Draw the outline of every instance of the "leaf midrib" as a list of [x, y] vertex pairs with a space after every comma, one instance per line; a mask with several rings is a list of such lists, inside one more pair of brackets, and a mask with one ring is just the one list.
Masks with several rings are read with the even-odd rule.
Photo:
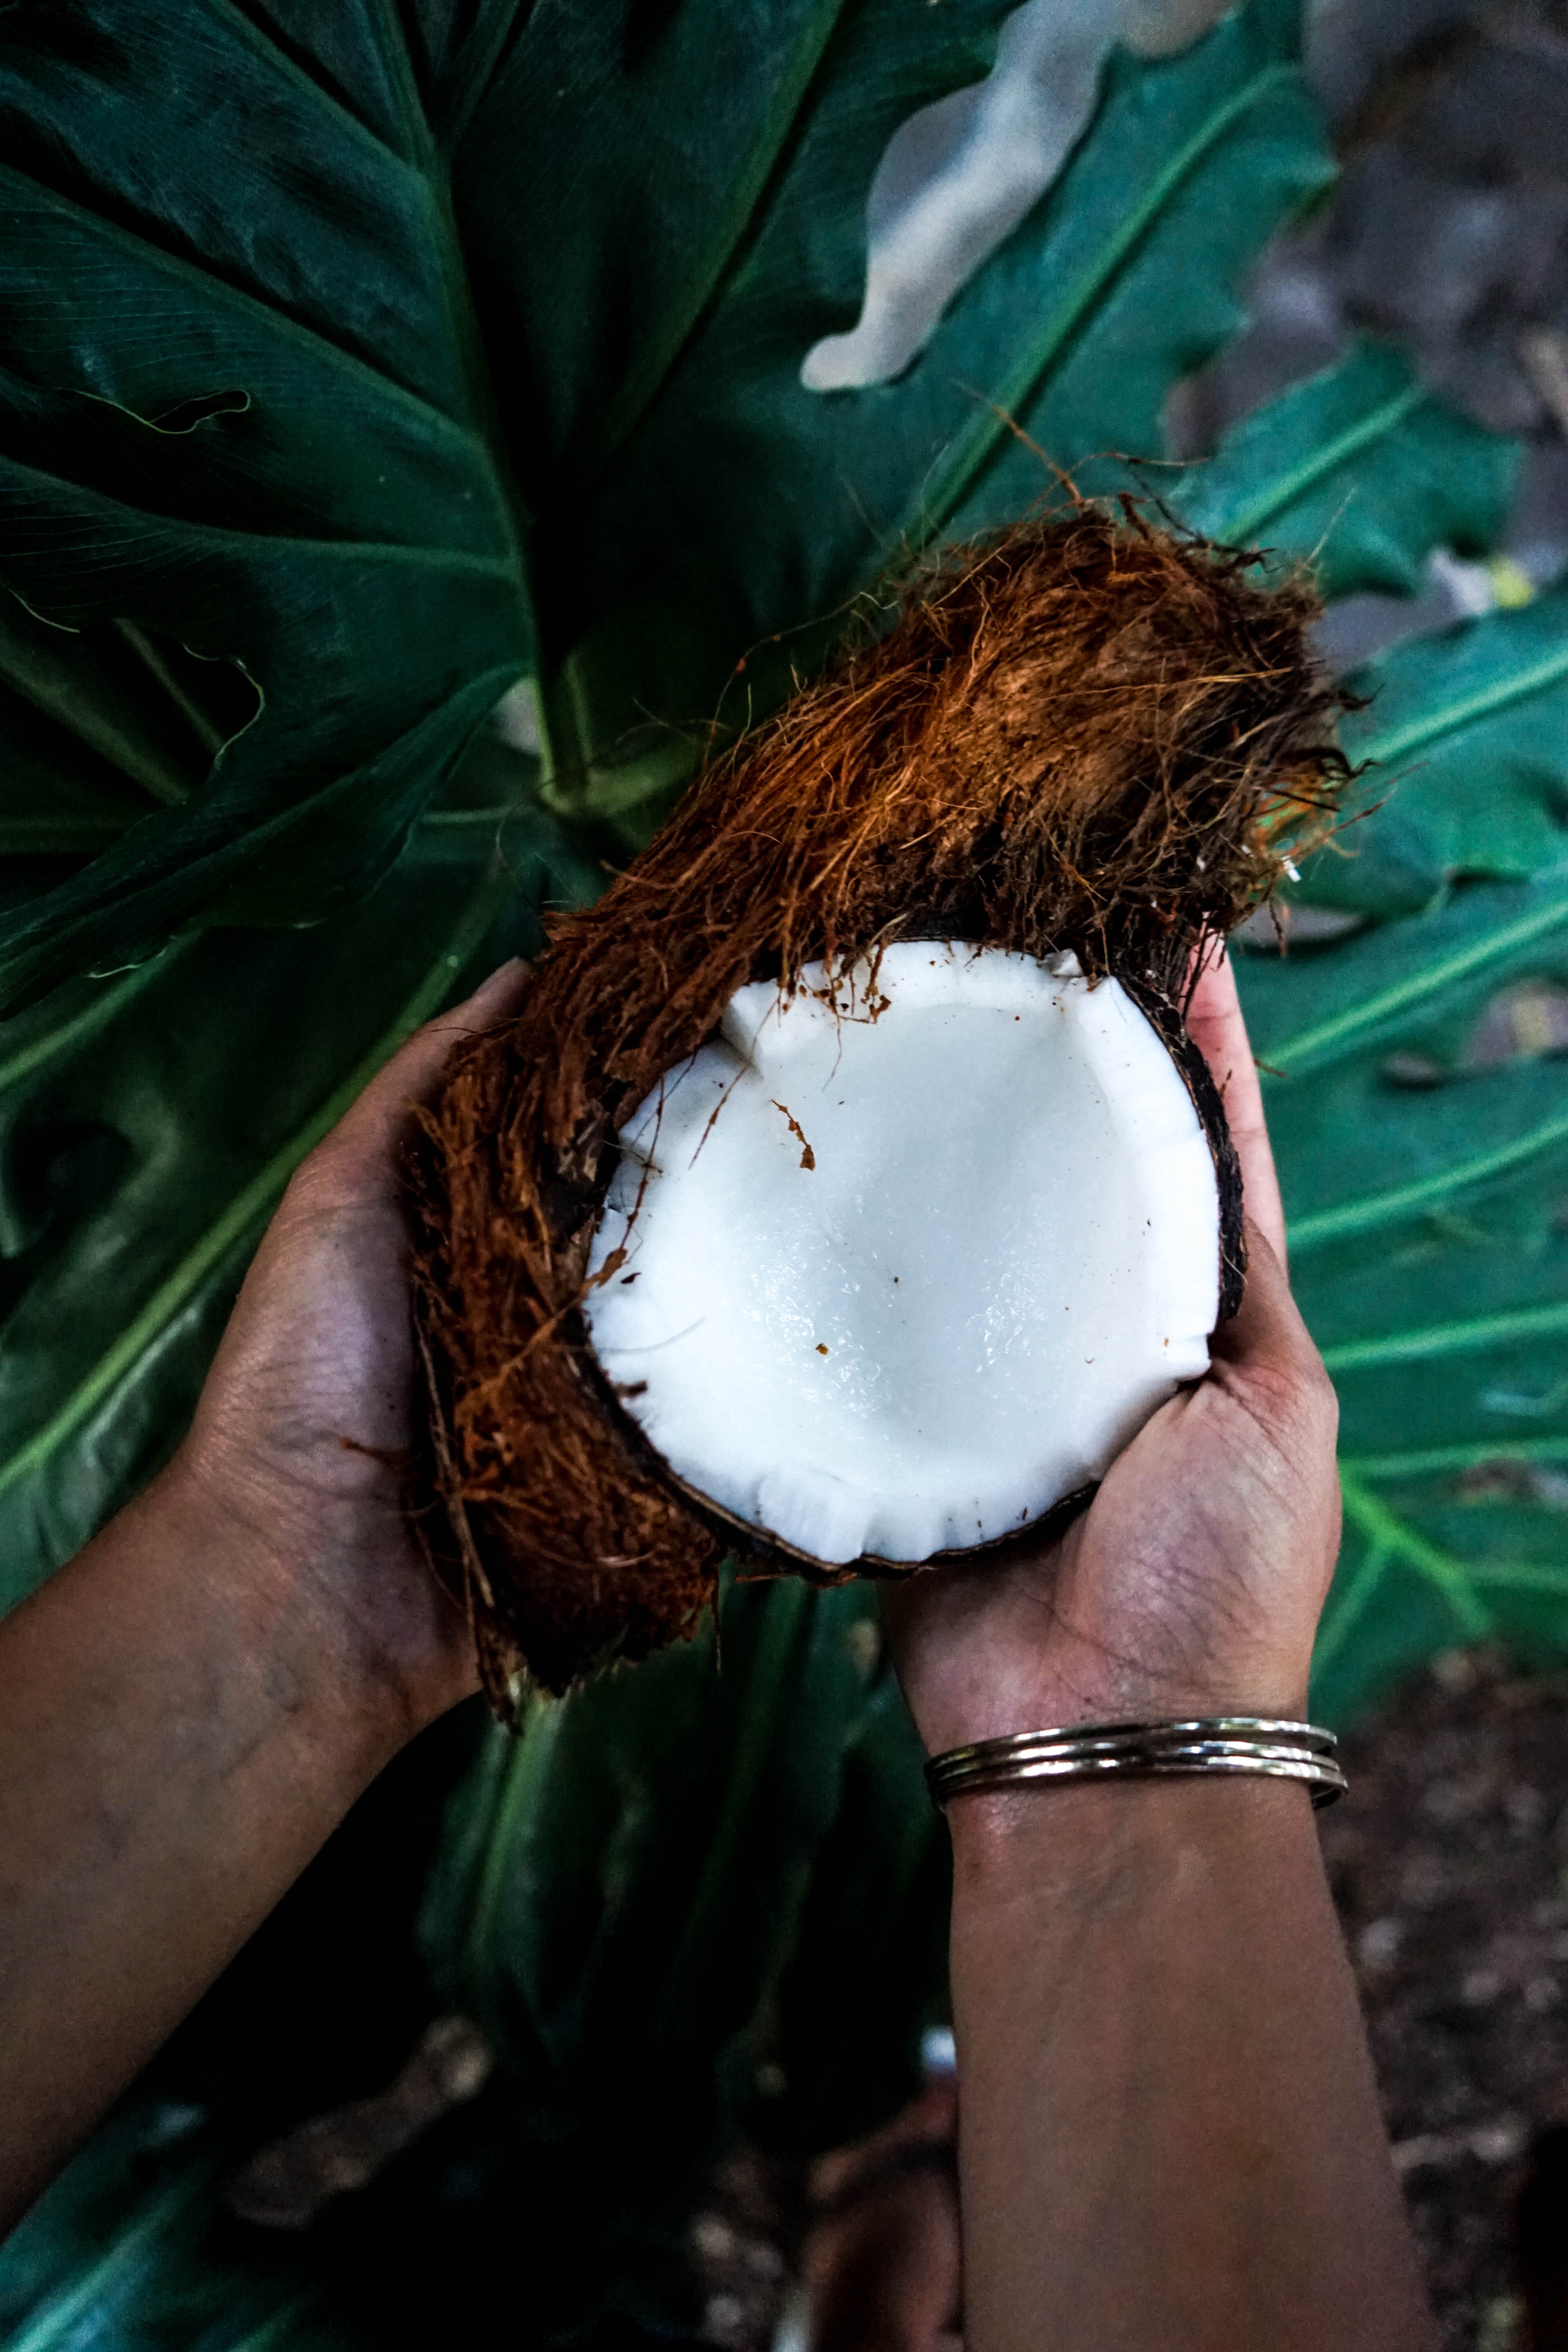
[[1365, 1370], [1394, 1363], [1431, 1360], [1499, 1346], [1568, 1334], [1568, 1298], [1536, 1307], [1513, 1308], [1489, 1315], [1463, 1318], [1421, 1328], [1396, 1330], [1330, 1344], [1321, 1350], [1323, 1362], [1331, 1373]]
[[1405, 387], [1275, 481], [1248, 506], [1225, 517], [1211, 528], [1210, 537], [1234, 544], [1250, 542], [1271, 518], [1314, 489], [1325, 478], [1373, 443], [1395, 431], [1431, 397], [1417, 383]]
[[1493, 929], [1479, 940], [1428, 964], [1407, 979], [1388, 985], [1336, 1013], [1331, 1014], [1289, 1036], [1266, 1041], [1267, 1064], [1258, 1065], [1265, 1086], [1295, 1078], [1309, 1063], [1340, 1056], [1359, 1039], [1399, 1013], [1482, 970], [1568, 921], [1568, 892], [1563, 892], [1546, 905]]
[[1289, 1222], [1288, 1237], [1291, 1250], [1300, 1255], [1321, 1244], [1428, 1209], [1455, 1192], [1508, 1172], [1568, 1138], [1568, 1110], [1542, 1121], [1526, 1134], [1384, 1191], [1338, 1203]]
[[584, 435], [573, 455], [586, 475], [603, 469], [647, 411], [697, 336], [749, 244], [781, 163], [797, 131], [824, 56], [843, 16], [848, 0], [824, 0], [800, 43], [793, 74], [779, 86], [781, 93], [769, 119], [770, 137], [754, 142], [744, 173], [737, 176], [720, 231], [710, 239], [701, 268], [692, 269], [679, 302], [672, 304], [664, 332], [647, 346], [597, 419], [591, 435]]
[[1216, 109], [1169, 162], [1049, 314], [1029, 356], [1017, 365], [973, 422], [956, 436], [883, 550], [883, 562], [891, 562], [904, 551], [920, 551], [943, 530], [999, 446], [1015, 434], [1015, 422], [1038, 393], [1088, 313], [1098, 304], [1189, 178], [1253, 107], [1275, 89], [1297, 82], [1300, 70], [1292, 61], [1264, 66]]
[[[402, 90], [405, 116], [418, 155], [432, 236], [440, 259], [437, 279], [474, 422], [474, 441], [508, 549], [519, 605], [530, 639], [534, 640], [534, 610], [531, 580], [526, 554], [527, 509], [511, 467], [483, 339], [479, 325], [453, 196], [449, 159], [425, 113], [395, 0], [375, 0], [389, 61]], [[548, 696], [538, 698], [547, 769], [564, 758], [580, 765], [583, 747], [551, 740]]]
[[1385, 767], [1419, 751], [1444, 734], [1453, 733], [1493, 717], [1514, 705], [1568, 679], [1568, 642], [1529, 667], [1447, 704], [1436, 703], [1383, 736], [1373, 736], [1357, 746], [1360, 759]]

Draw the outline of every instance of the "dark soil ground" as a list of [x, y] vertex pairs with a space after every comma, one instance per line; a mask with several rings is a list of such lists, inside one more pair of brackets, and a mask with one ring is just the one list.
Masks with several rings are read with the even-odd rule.
[[1542, 2268], [1568, 2263], [1568, 2184], [1555, 2188], [1556, 2145], [1545, 2137], [1568, 2123], [1568, 1676], [1524, 1677], [1490, 1653], [1453, 1653], [1343, 1743], [1352, 1796], [1322, 1819], [1324, 1850], [1362, 1990], [1394, 2149], [1449, 2352], [1525, 2352], [1531, 2342], [1523, 2303], [1516, 2220], [1531, 2171], [1541, 2172], [1541, 2220], [1524, 2251]]
[[[1528, 1676], [1494, 1652], [1447, 1653], [1384, 1711], [1366, 1720], [1342, 1745], [1351, 1796], [1321, 1818], [1324, 1851], [1363, 1998], [1388, 2126], [1447, 2352], [1568, 2352], [1568, 2325], [1532, 2324], [1523, 2291], [1528, 2272], [1542, 2307], [1568, 2275], [1568, 2143], [1552, 2137], [1568, 2126], [1568, 1675]], [[802, 2221], [801, 2179], [741, 2153], [726, 2168], [694, 2231], [694, 2250], [709, 2288], [708, 2338], [736, 2352], [765, 2352], [787, 2307]]]

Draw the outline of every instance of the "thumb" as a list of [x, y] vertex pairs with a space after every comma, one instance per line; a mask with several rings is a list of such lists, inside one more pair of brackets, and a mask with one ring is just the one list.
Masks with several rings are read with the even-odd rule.
[[520, 958], [500, 965], [467, 1000], [438, 1015], [413, 1034], [370, 1082], [321, 1148], [356, 1162], [379, 1160], [390, 1169], [391, 1156], [408, 1131], [410, 1105], [433, 1098], [455, 1048], [468, 1038], [501, 1023], [518, 1010], [532, 976], [531, 967]]
[[1319, 1351], [1295, 1303], [1281, 1260], [1265, 1233], [1249, 1219], [1246, 1224], [1247, 1270], [1242, 1304], [1237, 1315], [1218, 1328], [1210, 1343], [1214, 1366], [1232, 1379], [1325, 1391], [1331, 1398], [1332, 1391]]

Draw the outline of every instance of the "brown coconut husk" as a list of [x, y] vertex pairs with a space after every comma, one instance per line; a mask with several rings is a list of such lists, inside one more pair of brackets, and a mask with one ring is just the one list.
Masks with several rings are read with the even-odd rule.
[[1199, 1092], [1207, 1082], [1180, 1021], [1197, 958], [1270, 892], [1289, 846], [1323, 826], [1345, 764], [1331, 740], [1338, 698], [1308, 646], [1317, 604], [1304, 581], [1263, 586], [1249, 557], [1154, 529], [1128, 503], [1113, 513], [1080, 504], [953, 557], [908, 587], [898, 621], [710, 768], [650, 846], [591, 909], [553, 922], [549, 952], [518, 1018], [458, 1050], [418, 1166], [417, 1314], [433, 1390], [431, 1480], [445, 1509], [426, 1513], [437, 1562], [471, 1610], [488, 1687], [500, 1706], [517, 1669], [557, 1692], [608, 1657], [637, 1661], [697, 1626], [736, 1535], [677, 1485], [608, 1390], [580, 1314], [589, 1246], [613, 1168], [615, 1129], [667, 1072], [708, 1039], [735, 990], [762, 978], [790, 991], [811, 961], [842, 970], [897, 937], [964, 938], [1041, 956], [1070, 948], [1089, 974], [1117, 974], [1153, 1010]]

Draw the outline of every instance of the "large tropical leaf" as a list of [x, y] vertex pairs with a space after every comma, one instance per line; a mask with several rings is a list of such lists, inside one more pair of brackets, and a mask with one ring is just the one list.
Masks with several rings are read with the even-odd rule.
[[1499, 611], [1440, 635], [1408, 641], [1346, 679], [1367, 704], [1342, 730], [1346, 751], [1368, 770], [1348, 806], [1346, 826], [1304, 869], [1302, 896], [1316, 904], [1371, 914], [1413, 911], [1436, 902], [1454, 877], [1529, 876], [1560, 863], [1568, 843], [1568, 583], [1561, 583], [1520, 608]]
[[[148, 813], [98, 809], [81, 758], [70, 814], [121, 828], [89, 866], [0, 924], [0, 982], [14, 1002], [82, 965], [138, 956], [194, 914], [285, 921], [320, 913], [384, 868], [509, 678], [539, 674], [556, 805], [614, 817], [689, 773], [739, 659], [832, 616], [906, 546], [1015, 513], [1050, 484], [1009, 418], [1071, 467], [1109, 448], [1154, 449], [1164, 394], [1241, 323], [1232, 283], [1276, 222], [1324, 183], [1329, 165], [1294, 68], [1294, 7], [1256, 0], [1184, 58], [1114, 62], [1098, 121], [1059, 184], [969, 287], [900, 383], [820, 397], [800, 383], [804, 351], [855, 315], [864, 270], [864, 194], [887, 135], [914, 108], [984, 68], [1001, 0], [797, 0], [742, 7], [696, 0], [647, 21], [617, 0], [399, 18], [364, 0], [315, 23], [188, 0], [149, 19], [128, 0], [9, 11], [0, 100], [5, 135], [0, 478], [7, 524], [2, 574], [28, 609], [1, 638], [8, 685], [98, 753], [125, 700], [152, 711], [116, 737], [166, 735], [157, 670], [195, 668], [180, 649], [239, 666], [262, 698], [251, 724], [207, 720], [218, 751], [204, 781], [186, 752], [135, 772]], [[94, 634], [63, 697], [39, 685], [50, 633], [30, 618]], [[783, 655], [749, 668], [737, 719], [784, 677]], [[147, 674], [127, 679], [125, 624]]]
[[1244, 990], [1287, 1195], [1297, 1290], [1342, 1397], [1346, 1538], [1317, 1658], [1320, 1705], [1340, 1716], [1366, 1702], [1433, 1648], [1492, 1633], [1559, 1655], [1568, 1645], [1568, 1483], [1551, 1465], [1568, 1457], [1568, 1078], [1541, 994], [1568, 982], [1568, 591], [1561, 584], [1525, 605], [1404, 644], [1347, 681], [1367, 704], [1344, 725], [1346, 750], [1366, 765], [1345, 830], [1306, 864], [1299, 898], [1361, 919], [1338, 939], [1243, 961]]
[[1501, 535], [1522, 452], [1520, 445], [1489, 433], [1422, 386], [1404, 355], [1389, 345], [1359, 344], [1336, 365], [1291, 387], [1232, 426], [1213, 456], [1187, 468], [1163, 495], [1188, 526], [1225, 544], [1267, 547], [1279, 560], [1310, 565], [1320, 593], [1329, 600], [1365, 592], [1415, 595], [1424, 584], [1426, 558], [1437, 547], [1467, 556], [1485, 554]]
[[[1561, 587], [1527, 605], [1403, 645], [1345, 681], [1366, 705], [1344, 723], [1345, 749], [1364, 766], [1342, 833], [1307, 863], [1297, 898], [1372, 925], [1277, 956], [1247, 955], [1240, 970], [1289, 1213], [1295, 1286], [1338, 1384], [1343, 1413], [1345, 1549], [1319, 1648], [1316, 1704], [1336, 1717], [1354, 1711], [1433, 1648], [1495, 1631], [1559, 1653], [1568, 1644], [1568, 1487], [1551, 1474], [1568, 1431], [1568, 1263], [1561, 1235], [1568, 1181], [1568, 1076], [1537, 1019], [1532, 1049], [1502, 1062], [1474, 1048], [1488, 1007], [1568, 974], [1568, 899], [1562, 818], [1568, 804], [1568, 599]], [[1423, 392], [1396, 353], [1372, 347], [1289, 392], [1232, 430], [1214, 457], [1189, 469], [1169, 494], [1183, 520], [1222, 539], [1264, 541], [1284, 559], [1313, 561], [1328, 593], [1415, 590], [1434, 545], [1481, 554], [1499, 531], [1518, 450], [1482, 434]], [[1500, 877], [1533, 876], [1533, 888], [1500, 887]]]
[[80, 1545], [109, 1511], [154, 1467], [181, 1433], [246, 1263], [295, 1165], [334, 1122], [394, 1045], [509, 952], [538, 944], [529, 898], [516, 886], [540, 868], [525, 831], [510, 828], [497, 855], [498, 816], [480, 811], [426, 820], [418, 844], [362, 907], [306, 933], [226, 930], [186, 935], [154, 960], [106, 982], [81, 982], [7, 1026], [0, 1056], [0, 1414], [9, 1442], [0, 1467], [0, 1606], [9, 1606]]
[[[1105, 453], [1159, 454], [1163, 404], [1174, 383], [1209, 357], [1245, 323], [1234, 285], [1273, 227], [1326, 184], [1331, 167], [1297, 69], [1295, 7], [1254, 0], [1185, 55], [1156, 64], [1113, 58], [1095, 121], [1058, 183], [957, 298], [916, 361], [896, 383], [820, 395], [801, 385], [799, 362], [817, 323], [795, 304], [805, 252], [820, 253], [841, 234], [806, 206], [782, 205], [759, 239], [729, 303], [716, 308], [647, 422], [608, 470], [582, 551], [594, 564], [573, 676], [600, 676], [600, 661], [620, 658], [656, 578], [707, 646], [714, 691], [733, 659], [835, 610], [911, 550], [1017, 518], [1055, 488], [1047, 460], [1080, 473], [1088, 488], [1130, 478]], [[851, 317], [859, 293], [858, 245], [837, 278]], [[669, 689], [643, 668], [638, 654], [637, 686], [658, 710]], [[658, 650], [644, 618], [637, 646]]]
[[1295, 1288], [1341, 1393], [1347, 1539], [1318, 1655], [1319, 1703], [1338, 1717], [1362, 1704], [1431, 1649], [1494, 1632], [1561, 1651], [1568, 1643], [1568, 1482], [1549, 1470], [1568, 1448], [1568, 1066], [1540, 1055], [1546, 1039], [1521, 1022], [1523, 1053], [1478, 1061], [1473, 1043], [1487, 1009], [1513, 991], [1568, 982], [1568, 866], [1531, 882], [1461, 886], [1432, 910], [1284, 958], [1250, 955], [1242, 961], [1244, 992], [1286, 1193]]
[[[149, 16], [132, 0], [25, 4], [8, 13], [0, 81], [5, 141], [0, 489], [6, 517], [4, 578], [34, 614], [71, 629], [116, 622], [243, 667], [262, 698], [258, 718], [222, 744], [205, 782], [149, 814], [77, 876], [10, 919], [1, 966], [14, 1001], [86, 963], [140, 954], [195, 913], [286, 921], [320, 914], [384, 868], [508, 681], [540, 667], [524, 555], [545, 583], [558, 655], [584, 623], [576, 580], [594, 551], [593, 486], [614, 447], [630, 446], [705, 321], [731, 315], [761, 269], [784, 341], [838, 326], [858, 290], [864, 187], [900, 116], [984, 69], [1002, 0], [955, 0], [933, 12], [890, 0], [736, 6], [696, 0], [654, 21], [617, 2], [395, 13], [365, 0], [316, 16], [189, 0]], [[630, 552], [638, 599], [667, 593], [668, 512], [658, 562]], [[570, 707], [554, 697], [559, 758], [576, 764]], [[631, 125], [659, 125], [654, 172]], [[738, 611], [722, 635], [735, 651], [751, 623]]]

